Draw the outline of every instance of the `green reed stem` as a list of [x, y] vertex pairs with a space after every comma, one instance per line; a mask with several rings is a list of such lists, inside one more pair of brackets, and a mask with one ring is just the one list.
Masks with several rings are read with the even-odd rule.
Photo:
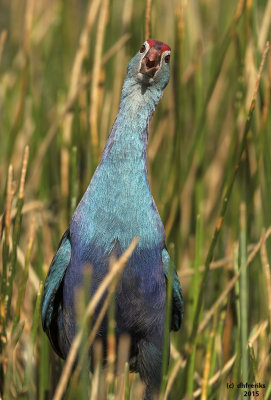
[[269, 400], [271, 395], [271, 380], [270, 383], [269, 383], [267, 388], [265, 394], [264, 400]]
[[31, 337], [33, 346], [36, 343], [37, 333], [38, 328], [40, 321], [41, 308], [42, 292], [43, 285], [41, 282], [39, 288], [37, 295], [35, 307], [34, 312], [32, 329], [32, 333]]
[[208, 105], [214, 91], [218, 78], [220, 74], [225, 57], [230, 44], [232, 43], [232, 38], [235, 31], [236, 26], [240, 20], [244, 10], [244, 5], [240, 6], [240, 2], [238, 2], [237, 8], [233, 19], [222, 41], [216, 54], [216, 62], [213, 74], [209, 85], [207, 91], [207, 93], [198, 121], [191, 148], [189, 150], [187, 160], [187, 167], [184, 174], [183, 182], [186, 182], [195, 152], [198, 145], [204, 132], [205, 125], [206, 121], [206, 114]]
[[78, 317], [78, 326], [83, 330], [82, 341], [80, 347], [78, 356], [79, 358], [79, 364], [81, 368], [80, 378], [78, 382], [79, 387], [80, 399], [85, 400], [89, 399], [89, 395], [88, 390], [90, 382], [89, 379], [89, 355], [88, 348], [84, 349], [86, 347], [88, 335], [89, 328], [91, 325], [91, 318], [89, 317], [87, 321], [84, 321], [85, 311], [89, 300], [89, 296], [91, 289], [91, 283], [92, 279], [91, 272], [88, 265], [84, 270], [83, 277], [83, 284], [78, 291], [77, 295], [78, 303], [78, 311], [77, 309]]
[[[116, 329], [115, 312], [115, 296], [111, 295], [108, 310], [108, 332], [107, 336], [108, 350], [108, 360], [107, 364], [108, 372], [107, 376], [108, 384], [108, 393], [114, 393], [114, 388], [115, 384], [114, 379], [114, 372], [116, 360], [116, 334], [115, 327]], [[111, 294], [115, 288], [113, 283], [111, 288], [108, 294]]]
[[13, 235], [13, 244], [10, 262], [8, 273], [7, 281], [6, 294], [6, 317], [8, 321], [8, 319], [10, 314], [10, 310], [12, 291], [14, 276], [15, 267], [17, 260], [17, 246], [19, 242], [21, 226], [22, 216], [22, 209], [24, 200], [23, 198], [19, 198], [17, 204], [17, 211], [15, 219]]
[[[40, 350], [39, 365], [39, 389], [38, 387], [39, 395], [39, 400], [43, 400], [48, 399], [48, 394], [52, 379], [50, 372], [50, 368], [51, 366], [49, 353], [50, 351], [49, 347], [50, 345], [47, 337], [45, 333], [41, 331], [40, 342], [40, 347], [39, 345]], [[38, 299], [42, 297], [40, 296], [39, 295]]]
[[[31, 237], [30, 238], [25, 259], [25, 263], [22, 276], [21, 281], [19, 288], [19, 292], [15, 310], [13, 321], [12, 331], [14, 331], [20, 319], [20, 312], [25, 294], [27, 280], [28, 278], [29, 269], [31, 256], [33, 245], [33, 237]], [[31, 235], [32, 236], [32, 232]]]
[[70, 195], [71, 193], [70, 202], [70, 217], [72, 216], [77, 204], [78, 189], [77, 174], [77, 147], [73, 145], [71, 152], [71, 164], [70, 183]]
[[[195, 250], [194, 270], [193, 279], [191, 287], [192, 291], [191, 295], [191, 299], [193, 302], [192, 306], [191, 319], [191, 326], [193, 322], [195, 315], [198, 295], [199, 291], [200, 279], [199, 267], [203, 261], [201, 260], [202, 256], [201, 252], [202, 246], [202, 223], [200, 215], [198, 213], [197, 217], [196, 226]], [[196, 340], [193, 346], [192, 353], [189, 366], [188, 365], [187, 382], [187, 391], [188, 395], [192, 396], [194, 388], [194, 373], [195, 363], [196, 345], [197, 341]]]
[[251, 124], [251, 120], [254, 112], [257, 93], [258, 93], [259, 84], [263, 68], [267, 53], [269, 49], [269, 43], [267, 43], [262, 57], [261, 63], [258, 74], [254, 92], [248, 114], [237, 156], [235, 165], [234, 166], [228, 182], [224, 191], [223, 201], [220, 213], [207, 255], [204, 268], [204, 271], [200, 287], [196, 308], [192, 331], [189, 339], [190, 351], [191, 355], [192, 345], [195, 340], [197, 332], [200, 314], [202, 308], [205, 288], [206, 286], [208, 274], [210, 268], [210, 264], [213, 258], [214, 250], [216, 246], [217, 242], [225, 216], [235, 180], [238, 171], [240, 166], [242, 155], [245, 149], [246, 145], [247, 136], [250, 129]]
[[168, 376], [168, 372], [169, 350], [169, 344], [171, 320], [172, 306], [172, 291], [173, 283], [174, 261], [174, 245], [171, 243], [169, 247], [170, 262], [169, 265], [169, 273], [167, 281], [166, 306], [165, 322], [164, 331], [163, 351], [162, 360], [162, 378], [161, 391], [161, 395], [164, 394], [166, 387]]
[[249, 343], [248, 346], [249, 357], [251, 364], [251, 368], [249, 376], [249, 381], [254, 382], [257, 380], [258, 373], [259, 369], [257, 363], [257, 361], [255, 355], [253, 346]]
[[247, 260], [246, 234], [246, 208], [244, 203], [242, 203], [240, 209], [240, 267], [241, 271], [240, 278], [240, 324], [241, 346], [241, 362], [242, 380], [247, 383], [248, 379], [248, 353], [247, 349], [248, 339], [248, 313], [247, 306], [248, 308], [247, 293], [248, 288], [247, 285], [247, 270], [246, 266]]

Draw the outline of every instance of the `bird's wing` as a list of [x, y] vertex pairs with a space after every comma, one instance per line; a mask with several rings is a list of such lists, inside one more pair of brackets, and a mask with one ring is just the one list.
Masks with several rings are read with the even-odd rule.
[[56, 253], [51, 263], [45, 282], [43, 291], [42, 308], [42, 322], [43, 328], [46, 332], [50, 328], [54, 307], [55, 298], [58, 290], [60, 286], [70, 261], [71, 255], [71, 245], [69, 237], [69, 229], [67, 229], [62, 238]]
[[[180, 284], [179, 279], [174, 266], [173, 265], [174, 270], [173, 271], [173, 275], [172, 298], [172, 309], [171, 330], [178, 331], [180, 328], [183, 317], [183, 299], [182, 292]], [[162, 258], [164, 269], [164, 273], [166, 277], [167, 281], [168, 280], [170, 264], [170, 258], [166, 248], [165, 247], [162, 251]]]

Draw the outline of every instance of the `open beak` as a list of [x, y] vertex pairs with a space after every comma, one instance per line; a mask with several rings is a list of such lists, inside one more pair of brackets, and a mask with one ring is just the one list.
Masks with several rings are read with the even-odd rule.
[[160, 50], [153, 47], [147, 53], [144, 57], [141, 63], [141, 67], [139, 72], [151, 78], [153, 78], [155, 74], [159, 67], [161, 58], [161, 52]]

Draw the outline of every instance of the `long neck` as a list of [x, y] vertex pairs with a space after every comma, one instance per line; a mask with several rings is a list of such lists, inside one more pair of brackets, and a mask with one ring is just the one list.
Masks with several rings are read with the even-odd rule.
[[111, 162], [120, 162], [126, 160], [128, 161], [143, 158], [146, 164], [146, 154], [148, 137], [149, 123], [150, 118], [161, 96], [162, 92], [150, 87], [144, 89], [139, 83], [131, 79], [126, 79], [123, 86], [122, 95], [119, 112], [111, 130], [108, 140], [105, 147], [102, 159], [110, 157]]

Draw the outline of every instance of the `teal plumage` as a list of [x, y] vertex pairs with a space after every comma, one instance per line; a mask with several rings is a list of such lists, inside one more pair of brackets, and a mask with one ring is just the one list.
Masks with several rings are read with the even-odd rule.
[[[82, 284], [83, 268], [86, 264], [92, 265], [92, 286], [90, 290], [90, 296], [96, 291], [101, 281], [108, 271], [109, 259], [112, 254], [117, 257], [125, 250], [135, 236], [139, 236], [139, 243], [128, 263], [116, 291], [115, 299], [116, 321], [116, 337], [125, 332], [131, 335], [130, 368], [138, 372], [147, 385], [146, 398], [151, 397], [153, 392], [158, 389], [160, 384], [166, 299], [166, 289], [170, 260], [166, 249], [164, 228], [150, 190], [147, 174], [147, 148], [149, 120], [169, 80], [169, 67], [170, 47], [161, 42], [150, 39], [143, 44], [140, 50], [129, 63], [123, 88], [119, 112], [113, 125], [100, 162], [84, 195], [74, 213], [51, 264], [44, 287], [42, 310], [42, 320], [43, 326], [55, 350], [61, 357], [66, 358], [72, 341], [76, 332], [75, 300], [74, 289]], [[183, 303], [181, 289], [178, 277], [174, 269], [173, 283], [172, 316], [171, 330], [176, 330], [180, 328], [183, 315]], [[107, 319], [105, 317], [97, 334], [102, 338], [106, 349]]]

